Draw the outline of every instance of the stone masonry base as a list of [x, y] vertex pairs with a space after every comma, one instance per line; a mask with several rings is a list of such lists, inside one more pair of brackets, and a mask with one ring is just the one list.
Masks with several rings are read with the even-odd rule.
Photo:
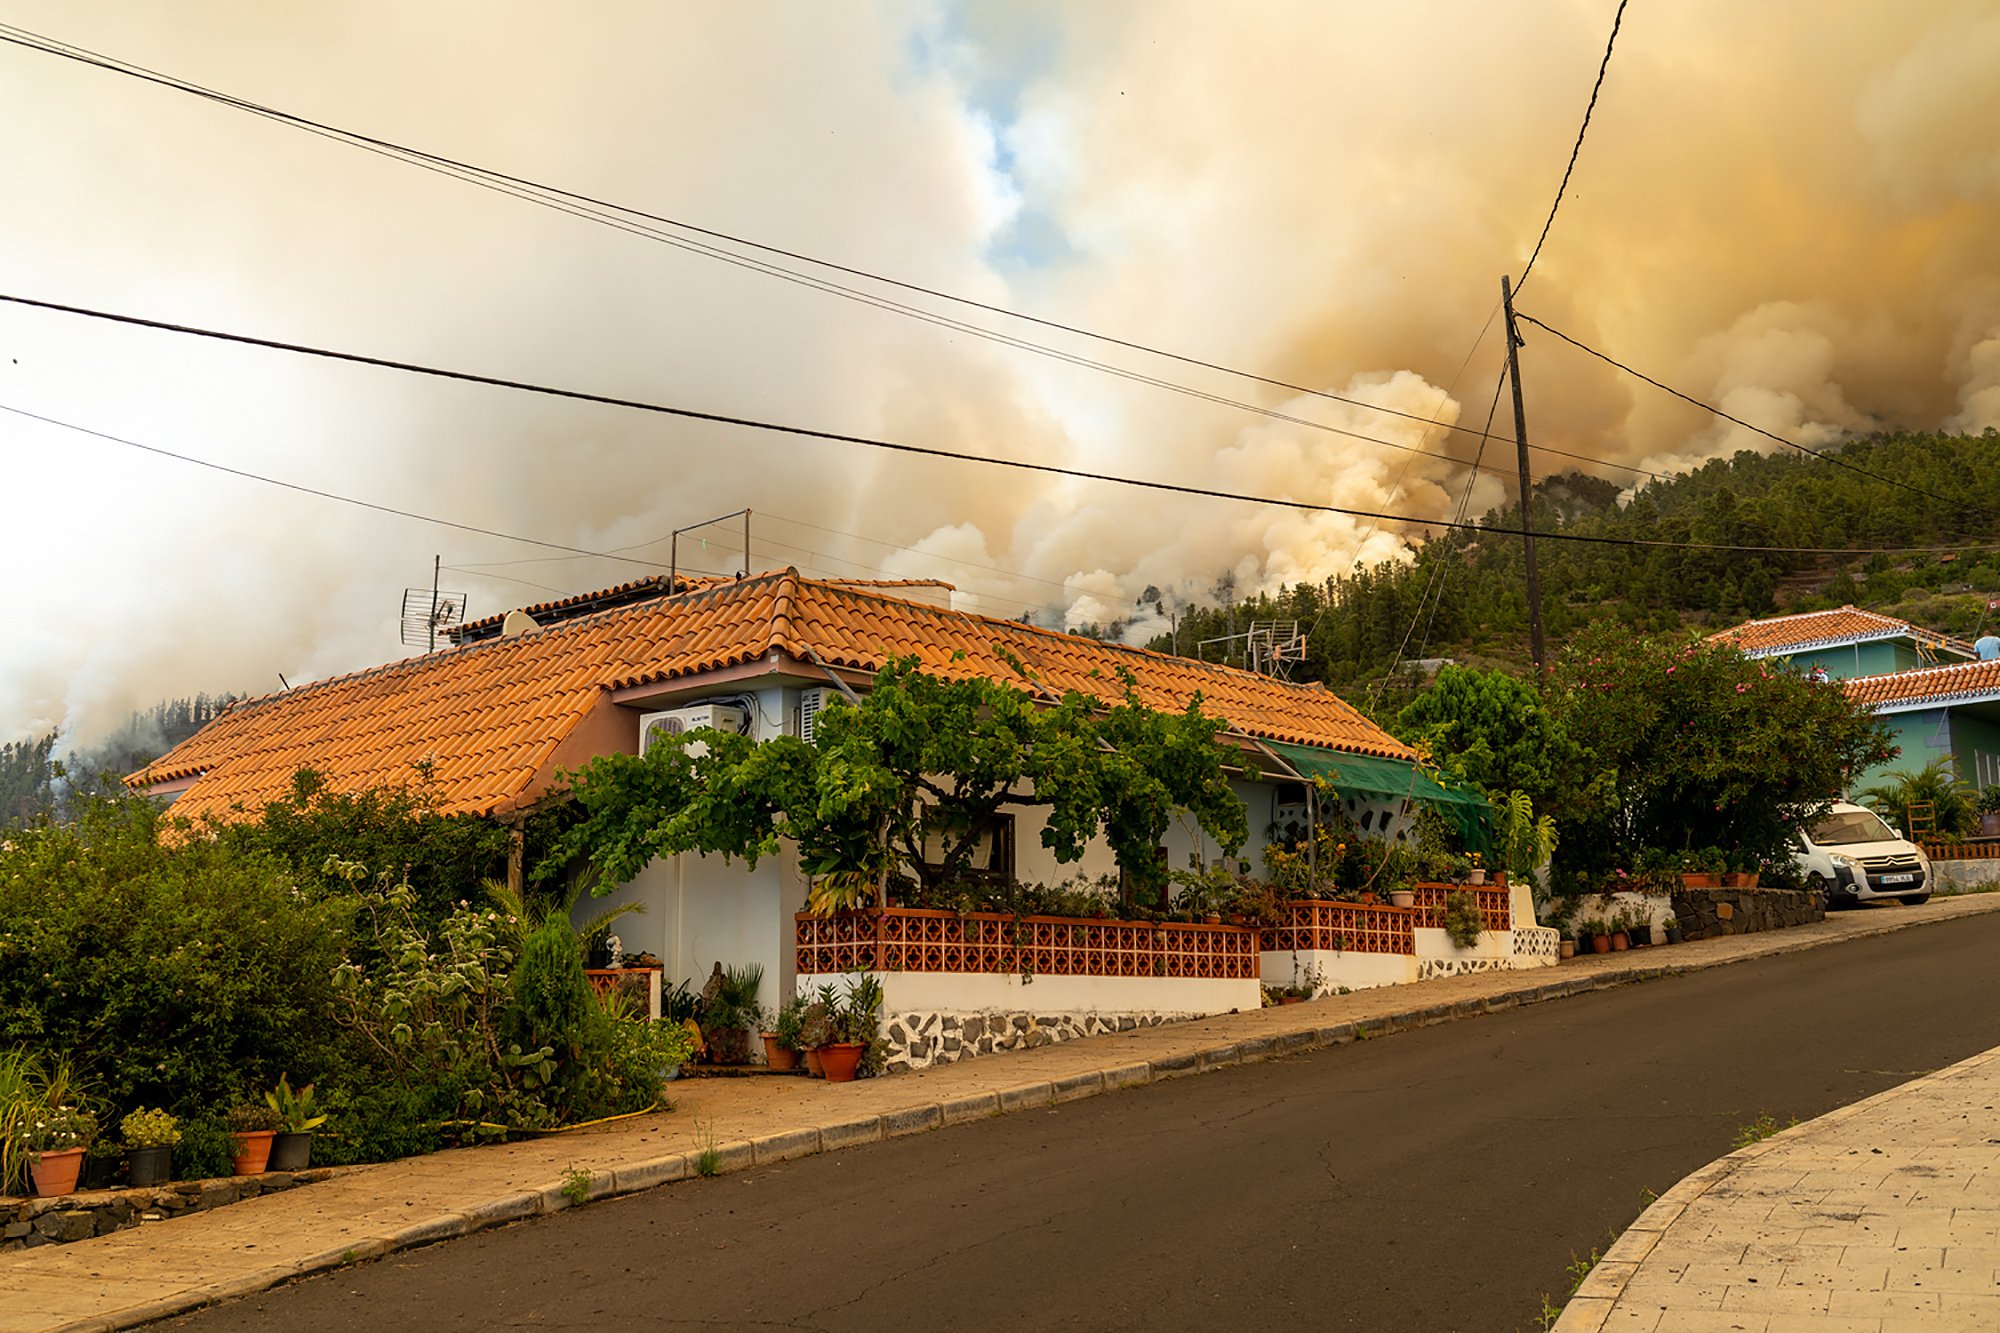
[[156, 1188], [95, 1190], [50, 1197], [14, 1198], [0, 1196], [0, 1251], [16, 1250], [49, 1244], [73, 1242], [188, 1213], [212, 1210], [250, 1198], [324, 1180], [334, 1174], [330, 1169], [318, 1168], [294, 1173], [271, 1172], [258, 1175], [172, 1183]]
[[883, 1033], [889, 1048], [886, 1058], [888, 1072], [925, 1068], [997, 1052], [1041, 1047], [1076, 1038], [1122, 1032], [1200, 1016], [1189, 1014], [1132, 1013], [1128, 1014], [1097, 1014], [971, 1013], [933, 1011], [890, 1014], [883, 1023]]

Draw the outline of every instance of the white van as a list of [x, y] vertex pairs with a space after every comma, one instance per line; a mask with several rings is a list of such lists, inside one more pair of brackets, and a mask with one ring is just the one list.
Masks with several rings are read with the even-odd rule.
[[1922, 850], [1864, 806], [1840, 801], [1801, 835], [1799, 862], [1809, 887], [1825, 895], [1829, 908], [1882, 899], [1897, 899], [1908, 904], [1920, 904], [1929, 898], [1933, 871]]

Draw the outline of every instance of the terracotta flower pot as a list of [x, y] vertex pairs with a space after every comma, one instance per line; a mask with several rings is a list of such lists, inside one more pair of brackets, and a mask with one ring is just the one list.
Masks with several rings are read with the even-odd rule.
[[824, 1070], [820, 1052], [822, 1048], [810, 1048], [802, 1052], [809, 1077], [816, 1078], [824, 1077]]
[[1719, 876], [1715, 874], [1706, 872], [1682, 872], [1680, 877], [1684, 888], [1710, 888], [1719, 887]]
[[788, 1047], [781, 1045], [775, 1033], [761, 1033], [768, 1067], [774, 1071], [786, 1072], [796, 1069], [798, 1065], [798, 1053]]
[[1602, 954], [1610, 952], [1612, 948], [1610, 935], [1605, 934], [1594, 934], [1591, 938], [1591, 949], [1594, 954]]
[[833, 1043], [821, 1049], [820, 1056], [826, 1079], [830, 1082], [840, 1082], [853, 1081], [866, 1048], [858, 1043]]
[[1630, 938], [1624, 930], [1612, 932], [1610, 939], [1610, 946], [1612, 951], [1627, 951], [1630, 947]]
[[1575, 956], [1577, 942], [1573, 939], [1565, 938], [1558, 941], [1559, 959], [1568, 960]]
[[80, 1147], [36, 1153], [30, 1165], [35, 1193], [39, 1196], [67, 1195], [75, 1190], [83, 1163], [84, 1149]]
[[272, 1130], [255, 1130], [233, 1134], [233, 1164], [234, 1174], [239, 1176], [261, 1174], [266, 1170], [276, 1132]]

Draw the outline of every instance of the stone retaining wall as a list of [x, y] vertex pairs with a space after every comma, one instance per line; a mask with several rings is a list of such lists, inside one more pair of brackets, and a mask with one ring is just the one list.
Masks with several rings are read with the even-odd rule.
[[1961, 858], [1952, 860], [1933, 860], [1934, 891], [1944, 893], [1965, 891], [1984, 885], [2000, 881], [2000, 858]]
[[1134, 1014], [1095, 1014], [971, 1013], [934, 1011], [890, 1014], [882, 1026], [887, 1047], [886, 1066], [889, 1072], [924, 1068], [1001, 1051], [1035, 1048], [1077, 1038], [1131, 1030], [1200, 1015]]
[[294, 1173], [270, 1172], [259, 1175], [173, 1183], [155, 1188], [95, 1190], [50, 1197], [14, 1198], [0, 1196], [0, 1252], [80, 1240], [179, 1215], [222, 1207], [250, 1198], [325, 1180], [334, 1173], [329, 1169], [319, 1168]]
[[1694, 940], [1786, 928], [1823, 920], [1826, 912], [1815, 894], [1802, 890], [1682, 887], [1672, 894], [1674, 915], [1685, 939]]

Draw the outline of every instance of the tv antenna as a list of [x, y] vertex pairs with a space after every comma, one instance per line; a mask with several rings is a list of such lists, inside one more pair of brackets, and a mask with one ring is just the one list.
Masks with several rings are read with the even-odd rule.
[[403, 596], [401, 616], [401, 642], [406, 646], [424, 648], [426, 652], [434, 651], [438, 632], [465, 624], [468, 593], [441, 591], [437, 585], [442, 562], [440, 557], [434, 557], [434, 583], [428, 588], [406, 588]]

